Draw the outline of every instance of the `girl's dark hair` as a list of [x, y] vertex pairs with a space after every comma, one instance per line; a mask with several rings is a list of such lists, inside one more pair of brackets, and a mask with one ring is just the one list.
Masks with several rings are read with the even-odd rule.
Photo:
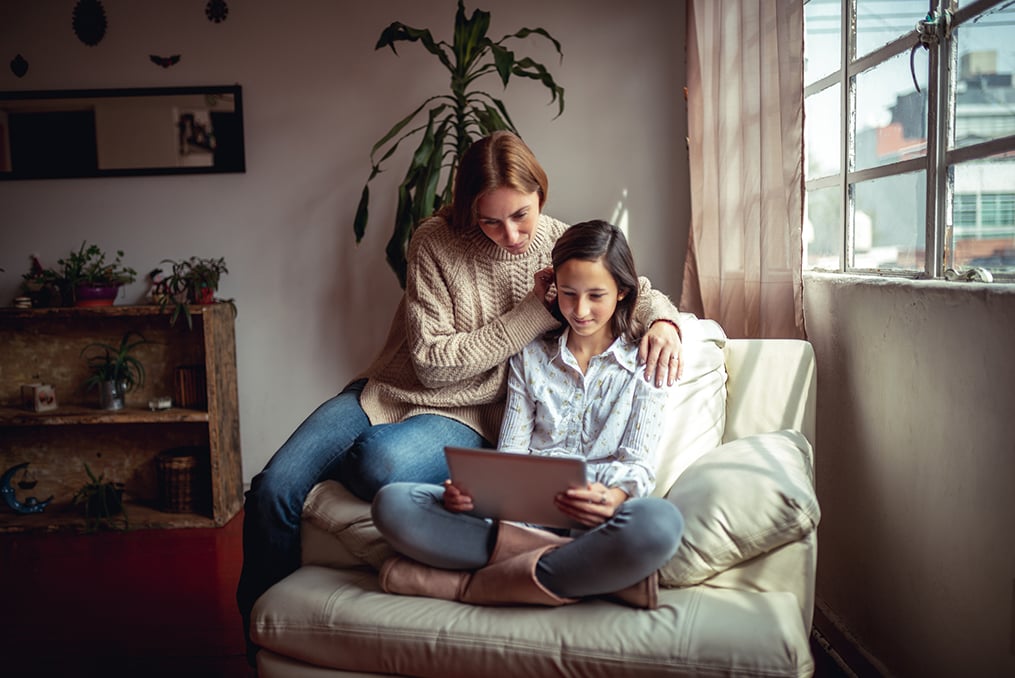
[[475, 226], [477, 202], [485, 194], [495, 189], [507, 187], [526, 193], [538, 192], [539, 196], [539, 207], [541, 211], [548, 195], [548, 180], [545, 172], [532, 152], [518, 136], [508, 131], [496, 131], [472, 144], [462, 156], [456, 173], [452, 201], [449, 212], [444, 212], [453, 232], [464, 233]]
[[[638, 300], [639, 282], [632, 254], [624, 234], [618, 227], [602, 220], [593, 220], [573, 225], [564, 232], [557, 241], [552, 251], [552, 264], [555, 269], [572, 259], [588, 261], [600, 261], [614, 279], [620, 294], [625, 294], [624, 298], [619, 300], [611, 321], [611, 329], [615, 337], [622, 337], [629, 342], [635, 342], [641, 336], [643, 328], [636, 320], [634, 313]], [[549, 333], [547, 337], [559, 337], [567, 325], [556, 301], [551, 312], [563, 323], [561, 327]]]

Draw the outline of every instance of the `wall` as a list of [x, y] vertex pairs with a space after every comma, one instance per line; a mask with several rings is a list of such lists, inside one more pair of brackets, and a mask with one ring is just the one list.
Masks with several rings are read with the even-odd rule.
[[[245, 481], [255, 474], [305, 416], [368, 364], [384, 335], [401, 290], [383, 259], [404, 152], [372, 186], [371, 224], [363, 244], [354, 245], [351, 223], [367, 173], [370, 147], [399, 119], [447, 82], [439, 64], [418, 45], [399, 46], [399, 55], [373, 49], [381, 30], [394, 20], [432, 29], [438, 39], [450, 39], [456, 2], [395, 0], [379, 3], [328, 0], [231, 2], [227, 20], [217, 25], [204, 18], [205, 1], [104, 0], [109, 32], [96, 47], [84, 46], [71, 31], [72, 1], [0, 2], [0, 90], [239, 84], [243, 86], [247, 172], [243, 174], [0, 182], [0, 292], [0, 304], [13, 297], [33, 251], [49, 266], [85, 239], [109, 250], [124, 249], [127, 263], [143, 274], [165, 257], [224, 256], [230, 267], [219, 294], [236, 299], [241, 428]], [[535, 0], [486, 0], [478, 6], [492, 13], [491, 36], [498, 37], [525, 27], [542, 26], [563, 44], [562, 64], [547, 42], [533, 38], [515, 42], [517, 50], [546, 64], [566, 91], [566, 111], [556, 120], [545, 89], [529, 80], [513, 80], [505, 93], [494, 77], [486, 87], [505, 99], [515, 122], [546, 168], [552, 181], [546, 212], [569, 222], [600, 216], [625, 222], [641, 269], [663, 292], [678, 295], [689, 219], [684, 100], [684, 3], [659, 0], [574, 0], [546, 3]], [[20, 52], [29, 63], [28, 75], [19, 80], [6, 65]], [[179, 63], [166, 70], [151, 63], [148, 55], [182, 55]], [[122, 302], [138, 302], [147, 290], [140, 281], [129, 287]]]
[[812, 274], [805, 281], [806, 324], [818, 361], [817, 481], [823, 516], [819, 529], [818, 604], [895, 676], [1015, 676], [1015, 542], [1012, 520], [1015, 515], [1015, 361], [1012, 339], [1015, 334], [1015, 286], [872, 280]]

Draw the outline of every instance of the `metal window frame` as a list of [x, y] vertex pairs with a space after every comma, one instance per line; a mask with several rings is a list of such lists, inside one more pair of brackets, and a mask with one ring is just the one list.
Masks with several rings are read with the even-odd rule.
[[[928, 7], [940, 13], [951, 11], [952, 19], [947, 34], [928, 50], [928, 79], [927, 146], [925, 156], [855, 171], [856, 118], [856, 76], [912, 48], [920, 36], [915, 29], [856, 59], [856, 34], [857, 0], [842, 0], [840, 4], [840, 62], [837, 70], [806, 86], [804, 92], [805, 98], [838, 84], [840, 99], [840, 160], [838, 173], [807, 180], [805, 190], [810, 191], [837, 186], [840, 190], [839, 224], [841, 239], [838, 273], [941, 279], [950, 258], [952, 181], [952, 167], [957, 164], [1015, 150], [1015, 135], [993, 139], [960, 148], [954, 148], [956, 74], [958, 56], [949, 32], [1007, 0], [976, 0], [957, 8], [958, 0], [930, 0]], [[926, 210], [924, 267], [922, 271], [899, 269], [890, 271], [862, 269], [854, 267], [855, 183], [926, 170]]]

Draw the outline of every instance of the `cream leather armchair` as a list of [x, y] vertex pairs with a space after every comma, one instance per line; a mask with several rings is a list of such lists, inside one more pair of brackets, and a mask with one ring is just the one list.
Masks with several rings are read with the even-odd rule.
[[557, 608], [479, 607], [451, 601], [384, 594], [378, 587], [376, 567], [392, 552], [370, 522], [369, 505], [353, 497], [338, 482], [326, 481], [315, 487], [304, 506], [302, 568], [266, 592], [255, 605], [250, 633], [263, 649], [258, 655], [259, 675], [265, 678], [377, 675], [451, 676], [810, 676], [814, 669], [809, 644], [814, 592], [819, 509], [812, 484], [816, 378], [813, 352], [808, 342], [791, 340], [726, 340], [717, 325], [691, 318], [684, 324], [686, 372], [671, 401], [671, 425], [656, 491], [679, 506], [686, 520], [684, 540], [675, 558], [662, 569], [658, 610], [636, 610], [600, 599]]

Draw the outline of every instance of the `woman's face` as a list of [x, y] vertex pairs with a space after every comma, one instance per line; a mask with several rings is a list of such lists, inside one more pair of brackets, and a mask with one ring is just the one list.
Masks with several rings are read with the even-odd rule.
[[501, 187], [486, 193], [477, 200], [477, 220], [479, 228], [486, 236], [500, 247], [513, 254], [524, 254], [537, 233], [539, 214], [539, 192], [526, 193], [511, 188]]

